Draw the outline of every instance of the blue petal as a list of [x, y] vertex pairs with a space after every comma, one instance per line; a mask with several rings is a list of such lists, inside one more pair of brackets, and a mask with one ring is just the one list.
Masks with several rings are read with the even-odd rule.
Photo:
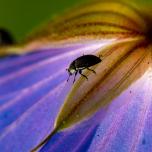
[[72, 80], [68, 83], [66, 82], [68, 75], [65, 69], [66, 69], [73, 60], [84, 53], [92, 53], [99, 49], [104, 44], [99, 44], [97, 41], [98, 45], [95, 43], [91, 43], [83, 45], [76, 45], [64, 47], [54, 48], [49, 48], [46, 50], [37, 51], [33, 53], [21, 56], [17, 56], [9, 57], [0, 60], [0, 126], [0, 148], [5, 152], [10, 152], [8, 151], [17, 152], [25, 152], [29, 151], [47, 135], [53, 129], [55, 120], [58, 113], [64, 100], [72, 85]]

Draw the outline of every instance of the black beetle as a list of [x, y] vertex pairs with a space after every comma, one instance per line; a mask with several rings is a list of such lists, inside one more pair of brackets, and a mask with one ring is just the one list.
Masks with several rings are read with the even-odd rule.
[[71, 75], [75, 74], [73, 84], [75, 81], [75, 80], [77, 73], [78, 73], [84, 77], [88, 80], [88, 79], [83, 73], [82, 75], [82, 70], [87, 69], [91, 71], [96, 74], [97, 73], [93, 70], [88, 67], [90, 67], [99, 63], [103, 60], [99, 59], [101, 58], [94, 55], [84, 55], [82, 56], [81, 56], [76, 59], [72, 62], [67, 70], [69, 74], [69, 76], [67, 80], [68, 81]]

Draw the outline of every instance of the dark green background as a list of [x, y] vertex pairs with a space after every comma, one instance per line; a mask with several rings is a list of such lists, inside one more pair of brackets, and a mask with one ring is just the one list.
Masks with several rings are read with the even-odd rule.
[[80, 3], [83, 0], [0, 0], [0, 27], [4, 27], [10, 30], [11, 32], [17, 40], [20, 40], [24, 38], [27, 34], [27, 33], [31, 32], [32, 29], [38, 26], [44, 22], [48, 21], [51, 17], [51, 16], [59, 14], [68, 8], [76, 5]]
[[[51, 16], [59, 14], [68, 8], [76, 5], [85, 0], [0, 0], [0, 27], [4, 27], [10, 30], [17, 40], [20, 40], [24, 38], [31, 30], [44, 22], [48, 21], [51, 17]], [[152, 0], [135, 0], [138, 2], [136, 3], [144, 2], [148, 3], [152, 2]]]

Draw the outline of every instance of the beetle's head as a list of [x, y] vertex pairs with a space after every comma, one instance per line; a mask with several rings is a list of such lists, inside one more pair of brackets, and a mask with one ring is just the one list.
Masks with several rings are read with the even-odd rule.
[[71, 68], [65, 69], [68, 71], [69, 75], [71, 75], [75, 73], [76, 72], [75, 69], [74, 69], [70, 67]]
[[67, 80], [67, 82], [68, 82], [71, 75], [75, 73], [75, 70], [74, 69], [69, 67], [70, 68], [66, 69], [67, 72], [68, 70], [69, 76]]

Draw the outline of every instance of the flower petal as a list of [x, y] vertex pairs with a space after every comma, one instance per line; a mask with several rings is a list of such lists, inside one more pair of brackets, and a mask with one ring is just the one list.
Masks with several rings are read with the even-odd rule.
[[[129, 48], [127, 43], [127, 47], [124, 45], [116, 50], [106, 59], [96, 68], [97, 75], [86, 74], [91, 81], [87, 82], [81, 79], [76, 84], [72, 89], [65, 101], [56, 121], [56, 128], [61, 129], [69, 127], [74, 124], [86, 118], [99, 109], [107, 105], [124, 90], [131, 84], [143, 75], [147, 69], [151, 66], [151, 54], [149, 48], [148, 50], [141, 46], [132, 47], [130, 43]], [[107, 50], [110, 51], [112, 50]]]
[[54, 129], [54, 122], [65, 97], [68, 93], [71, 88], [71, 83], [68, 84], [66, 81], [68, 76], [66, 70], [65, 70], [73, 59], [87, 52], [91, 53], [106, 45], [98, 41], [93, 42], [89, 42], [89, 44], [84, 45], [70, 46], [66, 46], [62, 48], [51, 48], [22, 56], [11, 57], [13, 58], [8, 57], [0, 60], [1, 64], [0, 67], [1, 71], [0, 84], [0, 148], [6, 151], [27, 151], [31, 150], [34, 145], [42, 140], [47, 134], [49, 132]]
[[[134, 83], [127, 88], [126, 90], [113, 100], [112, 104], [110, 104], [107, 108], [103, 108], [92, 116], [92, 117], [78, 125], [70, 129], [67, 129], [54, 135], [49, 142], [39, 151], [43, 152], [47, 152], [47, 151], [51, 152], [55, 151], [58, 152], [62, 149], [63, 152], [69, 151], [70, 152], [77, 151], [100, 152], [122, 151], [126, 152], [131, 151], [142, 151], [151, 152], [151, 146], [152, 136], [148, 133], [151, 128], [150, 124], [152, 123], [151, 118], [152, 106], [151, 102], [152, 96], [151, 92], [152, 90], [152, 82], [151, 80], [152, 72], [150, 68], [145, 74]], [[124, 104], [120, 107], [122, 103]]]

